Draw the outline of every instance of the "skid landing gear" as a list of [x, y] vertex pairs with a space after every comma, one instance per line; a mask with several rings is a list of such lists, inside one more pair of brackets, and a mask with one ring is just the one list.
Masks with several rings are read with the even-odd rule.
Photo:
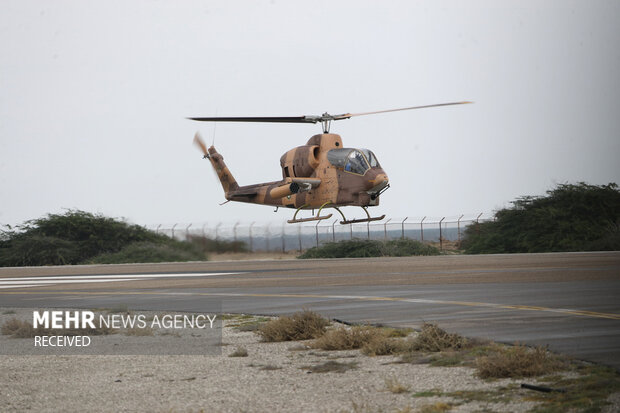
[[289, 223], [299, 223], [315, 221], [323, 220], [331, 218], [333, 214], [330, 213], [330, 214], [323, 216], [320, 215], [322, 210], [326, 205], [330, 204], [330, 202], [325, 202], [319, 209], [317, 213], [317, 216], [308, 218], [298, 219], [296, 217], [300, 210], [305, 208], [309, 206], [306, 204], [296, 209], [296, 211], [292, 219], [287, 221]]
[[[367, 216], [367, 218], [359, 219], [347, 220], [341, 212], [343, 219], [344, 220], [339, 223], [343, 225], [347, 224], [350, 224], [368, 222], [377, 221], [381, 220], [385, 218], [385, 215], [384, 215], [377, 217], [371, 217], [369, 213], [368, 212], [366, 207], [361, 207], [365, 212]], [[340, 212], [338, 208], [336, 208], [339, 212]]]
[[[323, 208], [332, 203], [330, 202], [325, 202], [319, 209], [316, 216], [308, 218], [302, 218], [298, 219], [296, 218], [299, 211], [309, 206], [306, 204], [298, 208], [297, 209], [292, 219], [287, 221], [289, 223], [299, 223], [324, 220], [331, 218], [333, 214], [330, 214], [322, 216], [321, 215]], [[343, 220], [339, 223], [343, 225], [368, 222], [377, 221], [384, 219], [385, 215], [377, 217], [371, 217], [366, 207], [360, 207], [366, 212], [367, 218], [347, 220], [341, 210], [338, 207], [334, 206], [332, 207], [341, 215]]]

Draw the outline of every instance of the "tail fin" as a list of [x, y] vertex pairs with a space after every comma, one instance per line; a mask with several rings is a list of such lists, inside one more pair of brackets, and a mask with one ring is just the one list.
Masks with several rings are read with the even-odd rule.
[[223, 160], [223, 156], [217, 152], [214, 146], [211, 146], [208, 150], [209, 155], [209, 159], [213, 167], [216, 172], [221, 183], [227, 198], [229, 193], [229, 192], [237, 190], [239, 186], [226, 165]]

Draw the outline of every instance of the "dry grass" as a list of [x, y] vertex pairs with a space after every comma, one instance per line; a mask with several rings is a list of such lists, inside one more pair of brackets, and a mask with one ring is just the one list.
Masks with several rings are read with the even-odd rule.
[[1, 332], [4, 335], [9, 335], [13, 338], [32, 338], [36, 336], [49, 335], [62, 335], [67, 336], [90, 335], [103, 335], [112, 334], [116, 331], [111, 328], [101, 327], [93, 329], [89, 328], [83, 329], [72, 328], [52, 329], [45, 329], [44, 327], [40, 326], [35, 329], [30, 321], [23, 321], [16, 318], [11, 318], [2, 325]]
[[401, 354], [407, 351], [409, 345], [405, 340], [398, 338], [394, 338], [378, 334], [375, 338], [371, 340], [362, 347], [362, 353], [368, 356], [381, 356]]
[[512, 347], [498, 347], [497, 351], [487, 356], [480, 357], [476, 361], [477, 375], [482, 378], [507, 378], [530, 377], [548, 374], [563, 369], [566, 365], [558, 357], [548, 352], [546, 348], [542, 347], [531, 348], [521, 345], [516, 345]]
[[440, 328], [436, 324], [424, 323], [420, 333], [412, 340], [410, 349], [413, 351], [430, 352], [439, 352], [447, 350], [459, 350], [464, 348], [469, 344], [467, 339], [457, 334], [451, 334]]
[[247, 357], [248, 355], [248, 350], [243, 347], [237, 347], [235, 351], [232, 353], [227, 356], [229, 357]]
[[403, 384], [395, 377], [390, 377], [392, 378], [386, 378], [385, 381], [386, 389], [392, 393], [397, 394], [405, 393], [410, 391], [410, 387]]
[[322, 364], [311, 366], [304, 366], [301, 368], [306, 369], [310, 372], [315, 373], [325, 373], [332, 372], [343, 373], [349, 370], [357, 368], [358, 364], [357, 362], [340, 363], [340, 362], [331, 360]]
[[34, 329], [32, 324], [26, 321], [19, 320], [16, 318], [12, 318], [3, 324], [1, 331], [3, 335], [9, 335], [14, 338], [31, 338], [37, 335], [37, 331]]
[[366, 326], [357, 326], [349, 328], [341, 327], [329, 330], [322, 336], [314, 341], [310, 346], [328, 351], [361, 349], [364, 354], [370, 356], [374, 356], [398, 354], [404, 352], [408, 347], [407, 343], [401, 338], [394, 338], [394, 335], [402, 337], [402, 335], [394, 334], [395, 329], [389, 329]]
[[335, 350], [344, 350], [359, 349], [371, 341], [376, 340], [381, 333], [380, 333], [379, 329], [371, 327], [361, 327], [358, 326], [350, 328], [340, 327], [326, 331], [323, 335], [315, 340], [311, 345], [312, 347], [328, 351]]
[[285, 316], [272, 320], [261, 325], [256, 332], [261, 336], [262, 341], [269, 342], [291, 341], [313, 339], [321, 336], [325, 333], [327, 326], [331, 323], [327, 319], [314, 312], [305, 309], [304, 311], [296, 313], [291, 316]]

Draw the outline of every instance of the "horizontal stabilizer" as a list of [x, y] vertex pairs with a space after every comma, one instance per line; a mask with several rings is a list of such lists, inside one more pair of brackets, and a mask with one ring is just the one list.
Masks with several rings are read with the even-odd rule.
[[228, 193], [227, 196], [232, 198], [239, 197], [252, 197], [257, 195], [259, 191], [255, 190], [236, 190], [238, 191], [233, 191]]

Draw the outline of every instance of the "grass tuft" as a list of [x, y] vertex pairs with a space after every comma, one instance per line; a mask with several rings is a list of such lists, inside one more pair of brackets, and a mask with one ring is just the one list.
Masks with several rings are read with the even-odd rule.
[[111, 328], [101, 327], [93, 329], [89, 328], [81, 329], [73, 328], [51, 329], [45, 329], [44, 327], [40, 326], [35, 329], [30, 321], [23, 321], [16, 318], [12, 318], [5, 322], [0, 330], [3, 335], [8, 335], [14, 338], [30, 338], [43, 335], [62, 335], [67, 336], [90, 335], [105, 335], [114, 333], [116, 331]]
[[315, 340], [311, 345], [312, 347], [328, 351], [335, 350], [347, 350], [358, 349], [369, 343], [371, 341], [377, 339], [378, 335], [380, 334], [379, 329], [372, 327], [366, 327], [356, 326], [351, 328], [340, 327], [326, 331], [323, 335]]
[[311, 366], [307, 366], [301, 367], [308, 370], [313, 373], [325, 373], [332, 372], [343, 373], [349, 370], [356, 369], [359, 363], [355, 362], [341, 363], [337, 361], [330, 360], [322, 364]]
[[386, 378], [385, 381], [386, 389], [392, 393], [397, 394], [405, 393], [410, 391], [410, 387], [403, 384], [395, 377], [390, 377], [392, 378]]
[[308, 310], [296, 313], [291, 316], [284, 316], [267, 322], [261, 325], [256, 332], [261, 337], [262, 341], [269, 342], [291, 341], [313, 339], [321, 336], [325, 333], [327, 326], [331, 323], [327, 319], [316, 313]]
[[33, 327], [32, 324], [26, 321], [19, 320], [16, 318], [11, 318], [10, 320], [6, 321], [3, 325], [0, 332], [4, 335], [8, 335], [14, 338], [30, 338], [35, 336], [36, 332]]
[[548, 352], [546, 348], [542, 347], [536, 347], [532, 349], [522, 345], [517, 345], [510, 347], [498, 347], [496, 352], [489, 355], [478, 358], [476, 362], [477, 373], [480, 378], [510, 378], [529, 377], [546, 375], [562, 369], [566, 366], [558, 357]]
[[420, 332], [411, 342], [411, 350], [415, 351], [430, 352], [439, 352], [447, 350], [459, 350], [465, 348], [468, 344], [468, 340], [458, 334], [451, 334], [440, 328], [436, 324], [424, 323]]
[[237, 347], [235, 351], [232, 353], [227, 356], [229, 357], [247, 357], [248, 355], [248, 350], [243, 347]]

